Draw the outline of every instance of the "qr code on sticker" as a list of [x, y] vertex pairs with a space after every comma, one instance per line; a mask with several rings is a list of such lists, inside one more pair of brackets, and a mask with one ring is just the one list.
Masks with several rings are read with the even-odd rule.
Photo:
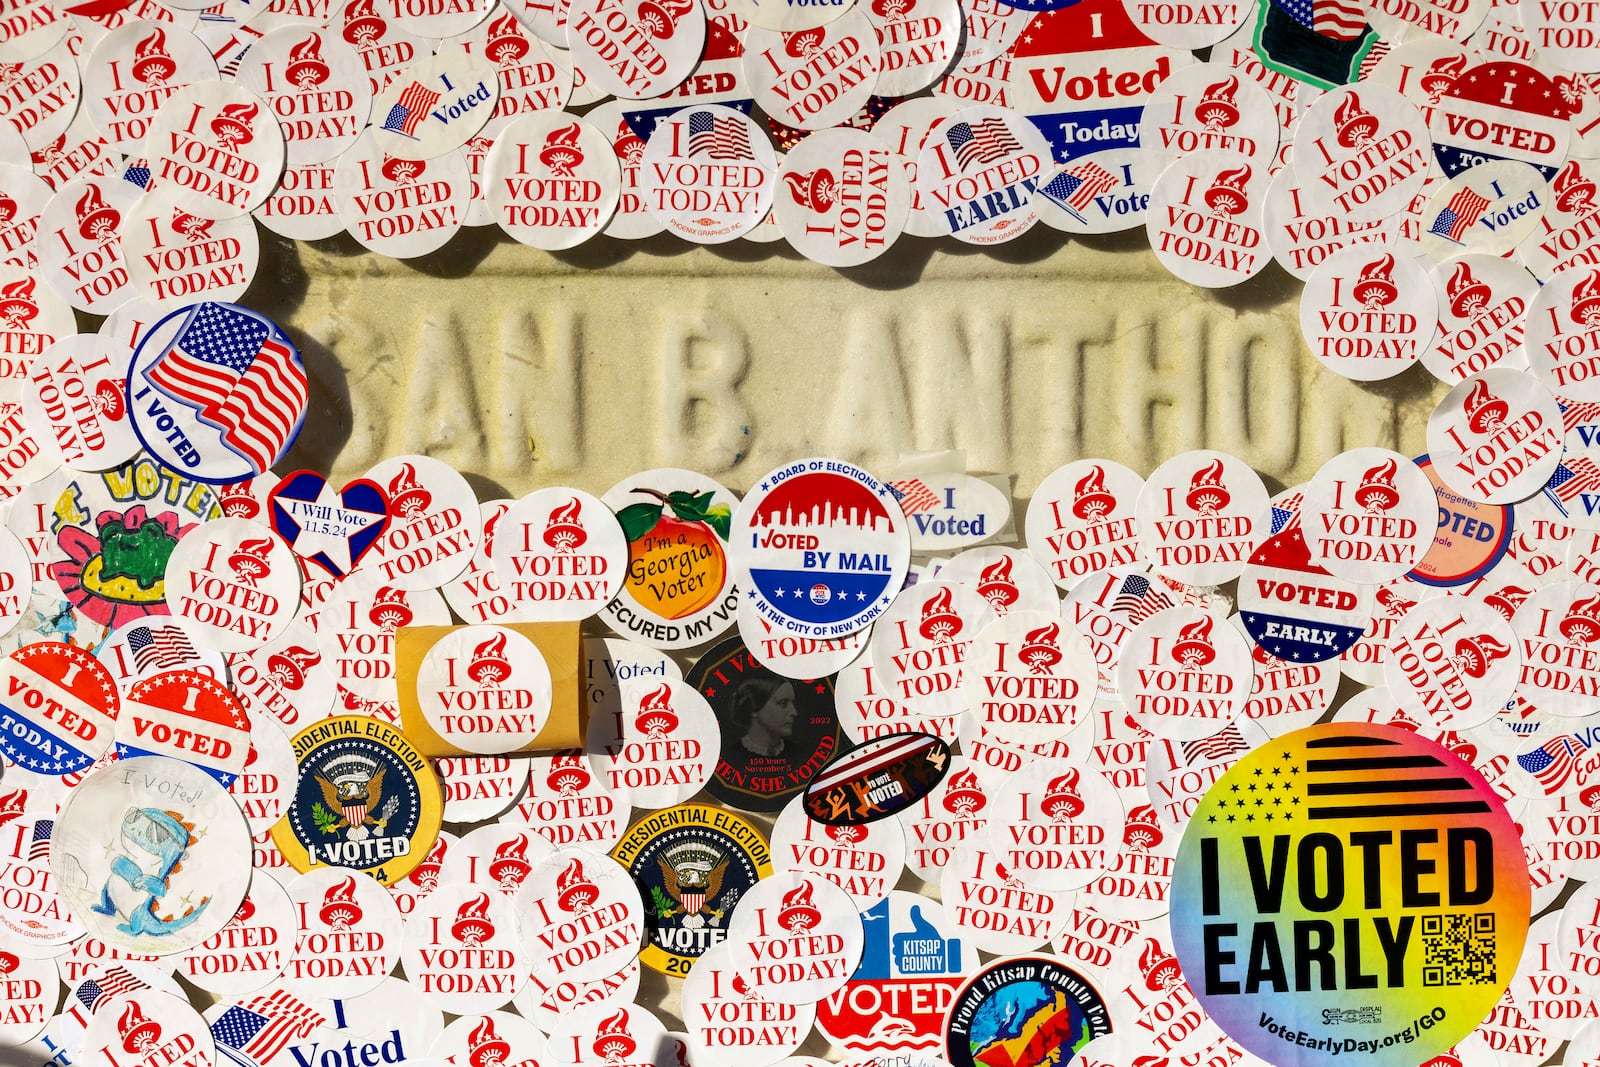
[[1496, 979], [1495, 947], [1495, 921], [1493, 913], [1455, 914], [1423, 916], [1421, 935], [1424, 948], [1423, 982], [1425, 986], [1456, 986], [1494, 983]]

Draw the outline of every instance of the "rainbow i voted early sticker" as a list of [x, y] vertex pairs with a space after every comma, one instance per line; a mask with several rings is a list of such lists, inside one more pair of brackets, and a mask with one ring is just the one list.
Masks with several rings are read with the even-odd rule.
[[1197, 806], [1181, 844], [1173, 880], [1171, 927], [1184, 978], [1213, 1019], [1245, 1049], [1272, 1063], [1304, 1062], [1307, 1051], [1353, 1056], [1373, 1067], [1408, 1067], [1442, 1053], [1471, 1032], [1500, 999], [1518, 964], [1528, 927], [1531, 887], [1518, 829], [1491, 786], [1469, 765], [1423, 735], [1396, 727], [1339, 722], [1307, 727], [1258, 747], [1217, 780]]

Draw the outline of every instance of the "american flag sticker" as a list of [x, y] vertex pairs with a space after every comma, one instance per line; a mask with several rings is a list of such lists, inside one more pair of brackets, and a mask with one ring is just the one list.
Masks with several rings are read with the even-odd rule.
[[254, 311], [229, 303], [206, 302], [179, 310], [155, 325], [140, 344], [129, 382], [134, 426], [144, 446], [169, 466], [206, 482], [227, 483], [244, 480], [266, 471], [288, 451], [304, 423], [310, 386], [299, 350], [275, 323]]

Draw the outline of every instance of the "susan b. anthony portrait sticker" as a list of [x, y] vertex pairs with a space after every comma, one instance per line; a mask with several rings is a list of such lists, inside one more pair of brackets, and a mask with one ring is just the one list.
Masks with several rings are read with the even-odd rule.
[[1309, 1049], [1357, 1053], [1374, 1067], [1409, 1067], [1451, 1047], [1474, 1029], [1499, 1000], [1517, 967], [1528, 925], [1530, 891], [1527, 865], [1516, 826], [1491, 787], [1469, 765], [1414, 731], [1369, 724], [1333, 723], [1301, 729], [1260, 747], [1237, 763], [1202, 797], [1183, 838], [1174, 875], [1171, 927], [1177, 958], [1195, 996], [1219, 1025], [1246, 1049], [1272, 1062], [1296, 1062]]

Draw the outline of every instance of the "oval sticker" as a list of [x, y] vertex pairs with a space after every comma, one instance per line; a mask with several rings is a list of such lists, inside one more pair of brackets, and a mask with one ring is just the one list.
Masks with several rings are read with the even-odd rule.
[[951, 751], [945, 741], [931, 734], [911, 732], [885, 735], [840, 755], [809, 784], [804, 795], [805, 810], [814, 820], [829, 825], [863, 825], [906, 810], [930, 794], [941, 783], [950, 763]]

